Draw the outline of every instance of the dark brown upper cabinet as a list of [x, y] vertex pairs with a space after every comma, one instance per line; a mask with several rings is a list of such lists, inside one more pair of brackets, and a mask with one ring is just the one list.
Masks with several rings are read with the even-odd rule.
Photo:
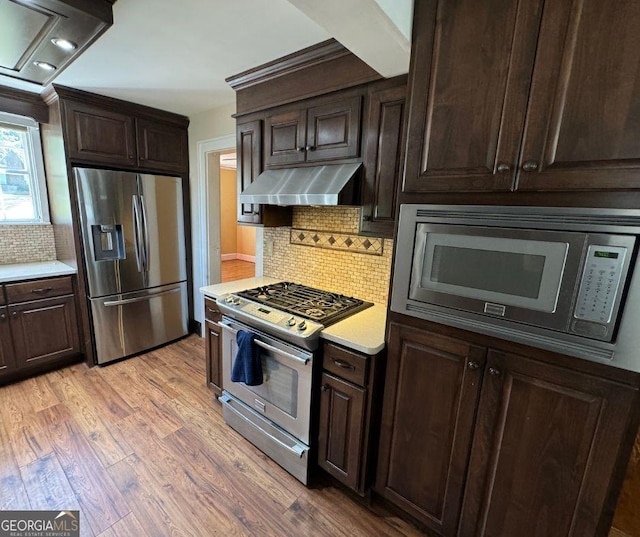
[[529, 100], [517, 188], [523, 190], [627, 189], [640, 187], [640, 53], [640, 2], [629, 0], [612, 3], [595, 0], [572, 1], [547, 0], [541, 26]]
[[54, 86], [54, 91], [59, 95], [63, 113], [63, 126], [68, 157], [73, 161], [97, 165], [142, 169], [170, 173], [188, 173], [188, 120], [181, 116], [130, 103], [58, 86]]
[[90, 105], [72, 102], [67, 102], [65, 108], [65, 123], [67, 127], [67, 139], [69, 156], [73, 159], [88, 160], [107, 164], [131, 166], [136, 166], [137, 162], [135, 122], [134, 118], [129, 115], [103, 109]]
[[640, 58], [640, 4], [629, 0], [612, 5], [594, 0], [575, 1], [551, 0], [495, 0], [485, 4], [472, 1], [431, 0], [416, 2], [410, 83], [408, 138], [403, 191], [408, 192], [457, 192], [527, 190], [573, 190], [637, 188], [640, 162]]
[[365, 176], [362, 189], [362, 219], [360, 229], [360, 233], [392, 238], [396, 216], [396, 192], [401, 170], [406, 86], [406, 78], [402, 76], [397, 85], [383, 89], [372, 89], [368, 97], [368, 123], [366, 132], [364, 161], [365, 165]]
[[300, 164], [354, 158], [359, 156], [362, 97], [358, 95], [352, 97], [329, 101], [325, 100], [308, 102], [303, 108], [300, 104], [293, 108], [289, 107], [267, 115], [265, 122], [265, 167], [290, 166]]
[[[261, 158], [262, 140], [262, 122], [258, 120], [241, 123], [237, 123], [236, 131], [237, 141], [237, 171], [238, 193], [240, 193], [248, 187], [258, 176], [261, 172], [262, 168]], [[238, 209], [237, 216], [238, 222], [245, 223], [259, 224], [261, 216], [260, 209], [260, 205], [244, 203], [238, 201]]]
[[140, 167], [146, 167], [170, 171], [181, 172], [187, 168], [188, 148], [187, 133], [184, 128], [145, 119], [136, 119], [137, 154]]
[[[262, 120], [251, 120], [253, 121], [237, 122], [236, 127], [237, 174], [238, 194], [246, 189], [258, 176], [262, 170]], [[274, 227], [291, 225], [292, 219], [291, 207], [268, 206], [256, 204], [243, 203], [238, 199], [237, 219], [238, 223], [257, 225], [267, 227]]]

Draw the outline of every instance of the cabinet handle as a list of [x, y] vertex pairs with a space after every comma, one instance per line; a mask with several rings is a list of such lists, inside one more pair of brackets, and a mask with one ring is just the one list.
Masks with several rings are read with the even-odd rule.
[[257, 216], [258, 215], [260, 214], [259, 211], [260, 210], [254, 210], [252, 214]]
[[133, 154], [129, 154], [128, 158], [132, 160], [134, 159], [134, 155]]
[[367, 222], [371, 221], [371, 216], [367, 215], [363, 215], [362, 218], [363, 221]]
[[344, 369], [355, 370], [355, 366], [352, 365], [347, 362], [340, 359], [334, 359], [333, 361], [335, 365], [339, 367]]
[[296, 149], [298, 152], [302, 152], [305, 151], [305, 147], [303, 146], [299, 146], [301, 147], [297, 147]]
[[522, 169], [527, 172], [531, 172], [537, 170], [538, 168], [538, 163], [534, 161], [527, 161], [522, 165]]
[[2, 321], [6, 320], [7, 317], [5, 313], [1, 313], [3, 314], [0, 314], [0, 321]]
[[313, 146], [306, 146], [306, 151], [314, 151], [316, 148]]
[[47, 287], [43, 288], [32, 289], [31, 292], [31, 293], [38, 294], [44, 294], [49, 292], [53, 290], [53, 288], [51, 287]]
[[509, 165], [505, 163], [502, 163], [497, 166], [497, 172], [500, 173], [505, 173], [509, 172], [511, 168], [510, 167]]
[[502, 372], [498, 369], [493, 367], [490, 367], [488, 371], [490, 375], [495, 376], [501, 376]]
[[12, 312], [12, 316], [15, 317], [17, 317], [18, 313], [19, 312], [14, 312], [16, 311]]
[[143, 161], [146, 160], [145, 157], [141, 157], [143, 156], [139, 157], [139, 160]]
[[218, 311], [213, 309], [209, 307], [207, 307], [207, 312], [215, 314], [216, 313], [218, 313]]
[[469, 361], [467, 364], [468, 369], [472, 370], [476, 370], [479, 369], [480, 365], [478, 362], [474, 361]]
[[324, 392], [330, 389], [330, 386], [327, 384], [325, 384], [321, 386], [320, 390], [323, 392]]

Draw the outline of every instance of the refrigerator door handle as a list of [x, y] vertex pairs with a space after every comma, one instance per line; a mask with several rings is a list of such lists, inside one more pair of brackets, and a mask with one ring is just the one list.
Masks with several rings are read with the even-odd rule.
[[144, 196], [141, 195], [139, 198], [139, 202], [141, 209], [142, 231], [144, 239], [143, 242], [144, 247], [143, 250], [143, 266], [145, 271], [149, 273], [149, 266], [150, 244], [149, 233]]
[[155, 293], [133, 298], [119, 300], [109, 301], [104, 302], [104, 306], [116, 306], [128, 304], [138, 302], [147, 301], [156, 297], [169, 294], [172, 294], [180, 291], [182, 289], [180, 287], [176, 287], [171, 289]]
[[132, 195], [132, 208], [134, 235], [134, 247], [136, 256], [136, 260], [137, 268], [138, 272], [142, 272], [144, 268], [141, 250], [141, 237], [140, 239], [141, 232], [139, 208], [138, 202], [138, 198], [136, 195]]

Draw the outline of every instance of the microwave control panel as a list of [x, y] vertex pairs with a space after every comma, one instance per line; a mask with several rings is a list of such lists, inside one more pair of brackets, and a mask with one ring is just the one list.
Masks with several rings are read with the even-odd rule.
[[575, 318], [584, 321], [598, 324], [589, 326], [574, 323], [574, 332], [588, 332], [591, 337], [606, 339], [609, 331], [608, 326], [611, 323], [619, 292], [627, 254], [627, 248], [615, 246], [603, 246], [591, 244], [588, 249], [574, 313]]

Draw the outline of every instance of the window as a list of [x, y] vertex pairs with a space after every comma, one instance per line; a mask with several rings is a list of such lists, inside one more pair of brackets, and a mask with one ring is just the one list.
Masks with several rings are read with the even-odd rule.
[[41, 223], [49, 221], [43, 161], [38, 124], [29, 118], [4, 113], [0, 113], [0, 223]]

